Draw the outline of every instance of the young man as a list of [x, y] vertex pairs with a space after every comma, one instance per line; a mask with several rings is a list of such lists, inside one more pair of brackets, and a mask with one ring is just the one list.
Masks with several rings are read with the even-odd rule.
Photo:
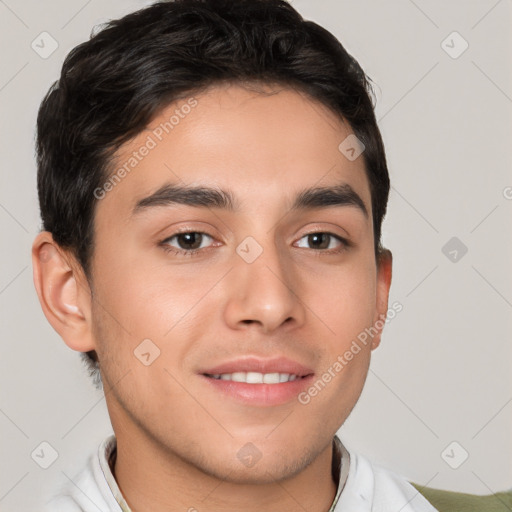
[[379, 241], [390, 186], [385, 155], [364, 71], [329, 32], [303, 18], [282, 0], [179, 0], [159, 3], [111, 23], [68, 55], [60, 78], [43, 101], [38, 118], [38, 183], [43, 229], [33, 244], [34, 281], [45, 316], [70, 348], [83, 353], [105, 396], [115, 435], [105, 440], [80, 474], [47, 507], [56, 511], [298, 511], [436, 511], [409, 482], [345, 448], [336, 434], [359, 399], [367, 374], [372, 350], [378, 347], [390, 305], [391, 255]]

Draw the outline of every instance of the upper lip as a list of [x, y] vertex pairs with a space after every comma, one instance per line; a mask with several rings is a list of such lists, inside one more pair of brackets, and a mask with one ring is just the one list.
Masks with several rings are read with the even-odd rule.
[[222, 363], [218, 365], [199, 372], [199, 373], [212, 375], [227, 374], [231, 374], [237, 372], [256, 372], [264, 374], [269, 373], [284, 373], [291, 374], [303, 377], [315, 373], [311, 369], [297, 362], [285, 357], [280, 357], [268, 359], [262, 359], [254, 357], [244, 357]]

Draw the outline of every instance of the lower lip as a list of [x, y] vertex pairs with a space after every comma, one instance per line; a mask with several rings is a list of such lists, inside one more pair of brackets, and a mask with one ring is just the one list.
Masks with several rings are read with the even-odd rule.
[[201, 376], [212, 388], [242, 403], [255, 406], [274, 406], [284, 404], [298, 397], [299, 393], [309, 386], [313, 379], [314, 375], [312, 374], [293, 381], [274, 384], [252, 384], [212, 378], [202, 375]]

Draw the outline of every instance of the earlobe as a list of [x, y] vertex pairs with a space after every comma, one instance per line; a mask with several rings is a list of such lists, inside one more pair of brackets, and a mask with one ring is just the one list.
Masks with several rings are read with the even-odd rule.
[[389, 292], [392, 278], [392, 252], [383, 248], [377, 257], [377, 277], [376, 310], [374, 321], [374, 326], [379, 332], [372, 338], [372, 350], [376, 349], [379, 346], [387, 315], [388, 307]]
[[32, 258], [34, 283], [41, 306], [45, 315], [49, 322], [69, 347], [80, 352], [84, 352], [96, 349], [92, 335], [90, 320], [91, 304], [90, 291], [87, 281], [84, 277], [78, 264], [73, 264], [73, 257], [57, 245], [50, 232], [42, 232], [37, 235], [32, 248]]

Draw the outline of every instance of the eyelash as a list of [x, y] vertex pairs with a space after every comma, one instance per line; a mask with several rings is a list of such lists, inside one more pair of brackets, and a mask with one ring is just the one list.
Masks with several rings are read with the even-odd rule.
[[[168, 242], [179, 235], [192, 234], [197, 234], [206, 235], [213, 239], [214, 237], [205, 232], [197, 231], [183, 231], [181, 232], [177, 232], [163, 240], [160, 244], [166, 253], [171, 253], [179, 256], [192, 257], [197, 255], [202, 251], [211, 249], [213, 247], [202, 248], [189, 250], [183, 249], [178, 249], [168, 244]], [[350, 241], [333, 233], [324, 231], [314, 231], [303, 235], [299, 240], [310, 235], [323, 234], [334, 238], [341, 242], [341, 247], [335, 250], [331, 249], [330, 250], [320, 249], [309, 249], [317, 253], [316, 256], [320, 256], [324, 254], [332, 255], [341, 253], [353, 245]]]

